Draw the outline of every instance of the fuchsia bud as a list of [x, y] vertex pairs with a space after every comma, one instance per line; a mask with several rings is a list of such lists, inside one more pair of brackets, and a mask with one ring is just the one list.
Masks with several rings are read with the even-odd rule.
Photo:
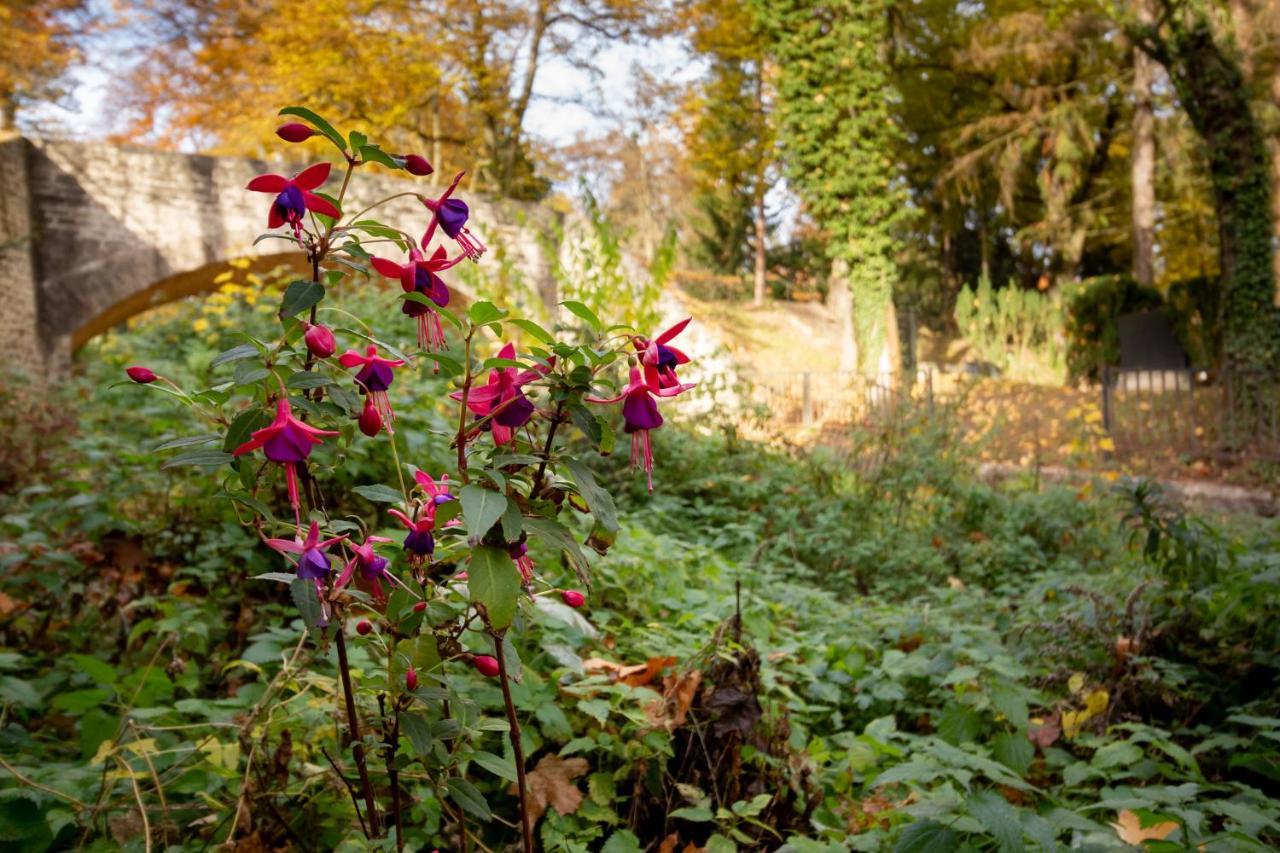
[[427, 602], [423, 601], [420, 601], [415, 604], [413, 608], [413, 612], [420, 613], [424, 611], [427, 607]]
[[298, 143], [305, 141], [314, 135], [315, 131], [310, 127], [301, 123], [288, 123], [277, 128], [276, 135], [287, 142]]
[[416, 176], [428, 176], [434, 173], [434, 167], [422, 156], [415, 154], [402, 155], [406, 171]]
[[409, 668], [406, 673], [405, 678], [406, 689], [412, 691], [416, 689], [418, 682], [418, 676], [414, 668]]
[[375, 437], [382, 428], [382, 417], [376, 406], [371, 398], [367, 398], [363, 409], [358, 419], [359, 427], [362, 433], [369, 437]]
[[148, 384], [155, 381], [157, 377], [155, 373], [148, 368], [141, 366], [131, 366], [126, 369], [126, 373], [131, 380], [140, 384]]
[[367, 635], [371, 632], [373, 627], [371, 622], [368, 620], [362, 620], [356, 624], [356, 632], [362, 636]]
[[472, 656], [472, 664], [476, 670], [486, 677], [493, 677], [499, 675], [499, 665], [497, 659], [491, 656], [485, 655]]
[[564, 590], [561, 595], [564, 603], [573, 608], [579, 608], [583, 606], [586, 600], [585, 596], [582, 592], [575, 590]]
[[336, 350], [336, 341], [333, 332], [327, 327], [322, 324], [315, 324], [308, 327], [303, 338], [310, 353], [318, 358], [327, 358], [333, 355]]

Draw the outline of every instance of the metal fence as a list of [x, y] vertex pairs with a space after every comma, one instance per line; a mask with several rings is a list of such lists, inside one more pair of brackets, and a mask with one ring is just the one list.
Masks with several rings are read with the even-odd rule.
[[760, 374], [752, 378], [752, 400], [768, 407], [773, 427], [819, 427], [855, 423], [873, 413], [897, 409], [902, 403], [913, 402], [932, 407], [934, 400], [932, 371], [922, 370], [905, 376], [884, 374], [870, 377], [851, 371], [822, 371]]
[[1280, 377], [1247, 371], [1185, 369], [1173, 370], [1124, 370], [1104, 367], [1101, 384], [1103, 422], [1120, 453], [1174, 452], [1200, 458], [1280, 460]]

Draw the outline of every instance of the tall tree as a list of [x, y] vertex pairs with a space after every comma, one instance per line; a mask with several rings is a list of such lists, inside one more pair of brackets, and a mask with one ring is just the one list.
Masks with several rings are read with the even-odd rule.
[[778, 138], [790, 180], [811, 214], [828, 235], [828, 251], [838, 269], [846, 266], [859, 368], [872, 373], [897, 362], [889, 329], [894, 323], [893, 290], [900, 247], [896, 231], [908, 214], [907, 194], [893, 157], [902, 139], [891, 109], [896, 95], [890, 81], [887, 57], [887, 10], [884, 0], [754, 0], [756, 9], [768, 27], [778, 72]]
[[[1142, 285], [1149, 287], [1154, 283], [1154, 267], [1156, 188], [1155, 166], [1156, 162], [1156, 145], [1153, 88], [1155, 64], [1145, 51], [1135, 48], [1133, 52], [1133, 102], [1131, 172], [1132, 194], [1133, 264], [1134, 278]], [[1149, 26], [1155, 20], [1150, 0], [1137, 0], [1137, 20], [1144, 26]]]
[[0, 131], [16, 129], [20, 109], [27, 105], [53, 100], [63, 94], [62, 80], [67, 70], [80, 56], [82, 39], [86, 32], [89, 18], [84, 0], [0, 0], [0, 89]]
[[1274, 304], [1273, 234], [1270, 173], [1265, 140], [1252, 109], [1249, 89], [1230, 36], [1214, 30], [1212, 0], [1158, 0], [1156, 21], [1149, 25], [1129, 20], [1128, 29], [1141, 48], [1163, 65], [1193, 126], [1205, 145], [1218, 225], [1220, 271], [1223, 293], [1224, 353], [1230, 366], [1271, 371], [1280, 365], [1280, 324]]

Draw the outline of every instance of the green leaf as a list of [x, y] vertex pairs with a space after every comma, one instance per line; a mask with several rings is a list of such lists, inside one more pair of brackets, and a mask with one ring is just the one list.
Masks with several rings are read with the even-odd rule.
[[606, 842], [601, 848], [600, 853], [640, 853], [644, 849], [636, 835], [629, 830], [619, 829], [614, 831]]
[[472, 756], [471, 760], [490, 772], [510, 782], [516, 782], [518, 777], [514, 763], [507, 759], [485, 751], [479, 751]]
[[601, 329], [602, 323], [593, 311], [581, 302], [569, 300], [559, 303], [572, 313], [585, 321], [597, 332]]
[[281, 110], [279, 115], [286, 116], [295, 116], [303, 119], [332, 141], [344, 154], [347, 149], [347, 142], [333, 126], [314, 112], [304, 107], [298, 106], [290, 106]]
[[554, 337], [542, 327], [531, 320], [521, 318], [508, 320], [510, 324], [514, 325], [538, 340], [543, 343], [549, 345], [554, 343]]
[[611, 495], [606, 491], [599, 487], [590, 468], [583, 462], [572, 458], [564, 460], [582, 497], [586, 502], [596, 520], [608, 531], [615, 532], [619, 529], [616, 507]]
[[258, 348], [252, 344], [242, 344], [222, 352], [213, 358], [210, 362], [210, 367], [215, 368], [223, 364], [235, 361], [258, 356], [260, 352]]
[[298, 390], [304, 390], [322, 387], [332, 384], [333, 380], [324, 374], [313, 371], [297, 371], [289, 376], [285, 383], [288, 388]]
[[899, 836], [893, 849], [894, 853], [952, 853], [959, 848], [959, 839], [956, 833], [948, 827], [933, 821], [919, 821], [906, 827]]
[[484, 798], [474, 785], [459, 777], [451, 777], [446, 780], [446, 785], [450, 799], [470, 814], [483, 821], [491, 821], [492, 815]]
[[403, 169], [403, 162], [381, 150], [377, 145], [369, 144], [365, 144], [358, 147], [358, 152], [361, 159], [367, 161], [375, 162], [392, 169]]
[[204, 450], [185, 453], [169, 459], [162, 466], [162, 470], [187, 465], [192, 465], [204, 467], [217, 467], [231, 462], [233, 458], [231, 454], [221, 451]]
[[521, 586], [521, 578], [510, 556], [503, 550], [486, 546], [476, 547], [472, 553], [468, 570], [468, 586], [472, 601], [484, 605], [490, 623], [494, 628], [501, 629], [510, 625], [514, 617]]
[[269, 572], [255, 575], [250, 579], [261, 580], [266, 580], [284, 583], [291, 585], [298, 578], [296, 574], [284, 572]]
[[404, 494], [383, 484], [375, 484], [355, 487], [350, 490], [374, 503], [390, 503], [395, 504], [404, 502]]
[[1034, 746], [1022, 732], [1002, 732], [993, 738], [992, 749], [995, 758], [1020, 776], [1025, 776], [1034, 758], [1035, 752]]
[[951, 703], [945, 707], [936, 724], [938, 736], [949, 743], [956, 745], [969, 741], [974, 741], [981, 731], [982, 721], [980, 715], [971, 707], [957, 703]]
[[194, 436], [172, 439], [159, 444], [150, 449], [154, 452], [212, 442], [222, 437], [220, 434], [206, 434], [208, 435]]
[[1001, 853], [1021, 853], [1024, 849], [1022, 827], [1019, 821], [1018, 811], [997, 793], [988, 790], [976, 793], [969, 798], [967, 804], [968, 810], [995, 838]]
[[714, 815], [710, 809], [703, 807], [684, 807], [671, 812], [667, 817], [681, 819], [692, 822], [708, 822], [714, 820]]
[[414, 713], [403, 713], [400, 718], [401, 727], [408, 736], [416, 754], [420, 757], [426, 757], [430, 752], [433, 741], [430, 729], [425, 719], [422, 715]]
[[223, 445], [223, 451], [230, 453], [249, 440], [253, 432], [265, 426], [270, 422], [270, 418], [266, 412], [261, 409], [254, 407], [240, 412], [233, 420], [227, 432]]
[[529, 517], [524, 519], [523, 526], [529, 533], [542, 539], [560, 550], [565, 556], [567, 561], [578, 577], [585, 584], [589, 584], [590, 566], [577, 541], [569, 530], [557, 522], [541, 518]]
[[101, 685], [109, 685], [115, 682], [117, 674], [114, 668], [106, 662], [92, 656], [83, 654], [72, 654], [71, 657], [80, 669], [88, 675], [97, 683]]
[[298, 280], [289, 284], [283, 296], [279, 315], [282, 319], [292, 317], [318, 304], [325, 296], [325, 287], [317, 282]]
[[468, 311], [468, 317], [475, 326], [484, 325], [501, 319], [506, 316], [508, 312], [487, 301], [479, 301], [472, 304]]
[[475, 485], [468, 485], [460, 491], [459, 498], [463, 515], [466, 522], [469, 539], [473, 544], [480, 542], [485, 535], [502, 516], [506, 510], [508, 502], [506, 497], [495, 491]]
[[501, 519], [502, 534], [506, 542], [518, 542], [522, 529], [522, 515], [518, 504], [509, 501]]
[[104, 704], [111, 695], [109, 690], [98, 688], [89, 689], [62, 693], [54, 697], [52, 704], [55, 709], [66, 711], [73, 714], [81, 713]]
[[324, 618], [314, 581], [304, 578], [295, 578], [290, 585], [290, 591], [294, 602], [297, 607], [305, 625], [311, 629], [319, 629]]

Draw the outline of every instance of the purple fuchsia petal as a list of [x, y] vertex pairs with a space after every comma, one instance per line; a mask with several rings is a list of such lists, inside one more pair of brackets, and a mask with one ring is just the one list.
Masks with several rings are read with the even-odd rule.
[[497, 423], [510, 428], [517, 428], [527, 423], [535, 411], [535, 407], [522, 392], [516, 391], [512, 401], [505, 406], [494, 418]]
[[307, 459], [311, 451], [312, 443], [308, 436], [300, 431], [294, 430], [286, 426], [267, 439], [263, 445], [264, 453], [269, 460], [281, 463], [296, 463]]
[[656, 402], [648, 393], [639, 392], [628, 394], [623, 403], [622, 413], [625, 421], [625, 432], [630, 433], [639, 430], [649, 430], [659, 428], [664, 423]]
[[277, 197], [273, 205], [273, 209], [277, 216], [287, 222], [300, 222], [305, 214], [306, 210], [306, 204], [302, 191], [290, 183]]
[[430, 531], [416, 529], [408, 533], [404, 541], [404, 549], [417, 556], [430, 556], [434, 550], [434, 538]]
[[303, 553], [297, 567], [297, 575], [301, 578], [313, 580], [325, 579], [331, 570], [329, 557], [317, 548], [310, 548]]
[[386, 391], [392, 383], [394, 378], [393, 370], [390, 365], [380, 361], [371, 361], [362, 368], [356, 375], [356, 379], [366, 390], [371, 392]]
[[468, 221], [469, 215], [468, 205], [460, 199], [449, 198], [438, 206], [437, 215], [441, 228], [450, 239], [456, 239]]
[[389, 561], [385, 558], [375, 554], [371, 559], [365, 560], [363, 559], [359, 560], [359, 567], [362, 574], [365, 579], [371, 581], [381, 578], [384, 574]]

